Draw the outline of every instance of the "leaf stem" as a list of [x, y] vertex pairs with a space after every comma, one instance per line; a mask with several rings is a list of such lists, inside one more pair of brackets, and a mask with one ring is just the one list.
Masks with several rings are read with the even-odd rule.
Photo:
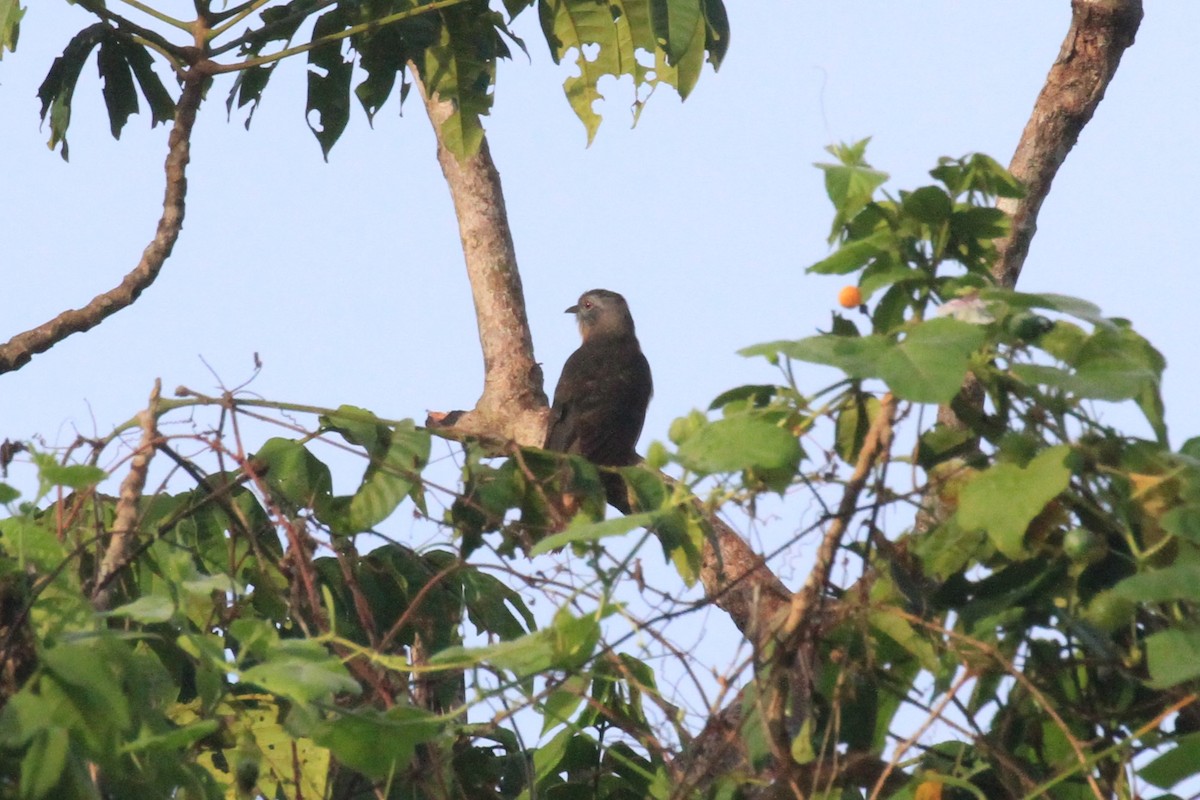
[[[466, 2], [466, 0], [433, 0], [433, 2], [367, 22], [352, 26], [342, 31], [299, 45], [285, 49], [273, 54], [250, 59], [234, 64], [211, 64], [207, 70], [208, 74], [221, 74], [243, 70], [270, 64], [364, 32], [407, 19], [432, 11], [439, 10]], [[232, 42], [217, 49], [214, 53], [226, 52], [236, 44]]]
[[140, 2], [137, 0], [120, 0], [125, 4], [151, 17], [171, 26], [190, 33], [192, 29], [192, 23], [176, 19]]

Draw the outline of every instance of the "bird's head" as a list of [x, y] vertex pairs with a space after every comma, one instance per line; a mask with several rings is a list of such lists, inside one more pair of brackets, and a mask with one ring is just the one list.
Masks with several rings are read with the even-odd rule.
[[635, 335], [634, 323], [625, 298], [618, 293], [603, 289], [595, 289], [584, 293], [579, 299], [578, 303], [566, 309], [566, 313], [575, 314], [581, 335], [584, 341], [596, 335]]

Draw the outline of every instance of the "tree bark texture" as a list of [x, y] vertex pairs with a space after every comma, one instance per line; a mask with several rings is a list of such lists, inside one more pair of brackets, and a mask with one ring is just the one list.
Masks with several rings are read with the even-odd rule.
[[1132, 45], [1143, 15], [1142, 0], [1073, 0], [1071, 23], [1058, 56], [1037, 99], [1009, 167], [1011, 172], [1025, 185], [1028, 194], [1019, 200], [1001, 199], [998, 206], [1012, 216], [1012, 234], [1000, 243], [1000, 256], [993, 273], [1003, 286], [1015, 287], [1037, 227], [1037, 216], [1057, 172], [1076, 143], [1083, 128], [1091, 119], [1116, 71], [1125, 50]]
[[441, 127], [454, 111], [453, 103], [429, 95], [419, 77], [414, 77], [437, 135], [439, 161], [451, 193], [458, 223], [467, 272], [472, 292], [485, 370], [483, 393], [473, 410], [455, 415], [447, 421], [460, 433], [510, 440], [525, 446], [542, 446], [549, 407], [541, 368], [535, 359], [521, 281], [499, 175], [485, 138], [476, 154], [461, 163], [444, 144]]

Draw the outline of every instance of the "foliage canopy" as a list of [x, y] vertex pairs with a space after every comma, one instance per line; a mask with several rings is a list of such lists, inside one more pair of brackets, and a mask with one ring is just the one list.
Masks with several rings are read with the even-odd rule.
[[[989, 269], [1008, 222], [991, 202], [1021, 189], [993, 159], [978, 155], [940, 161], [930, 185], [889, 195], [861, 144], [832, 148], [833, 163], [821, 165], [834, 209], [833, 252], [811, 271], [854, 276], [867, 305], [818, 336], [745, 348], [779, 369], [777, 382], [730, 388], [704, 412], [680, 417], [641, 467], [620, 469], [638, 514], [603, 521], [604, 490], [596, 467], [576, 458], [514, 447], [500, 453], [474, 441], [451, 445], [462, 468], [458, 486], [440, 487], [430, 476], [431, 432], [351, 406], [320, 410], [240, 396], [160, 398], [128, 426], [65, 453], [8, 453], [12, 468], [36, 474], [36, 497], [0, 483], [0, 599], [6, 704], [0, 716], [0, 795], [25, 798], [94, 796], [96, 779], [110, 797], [749, 797], [789, 780], [813, 797], [1128, 797], [1194, 777], [1198, 770], [1200, 507], [1200, 439], [1170, 448], [1159, 392], [1164, 360], [1130, 325], [1072, 297], [1014, 292], [994, 286]], [[777, 494], [788, 519], [819, 510], [786, 546], [819, 538], [846, 566], [820, 558], [802, 619], [770, 619], [746, 634], [746, 660], [714, 696], [712, 718], [696, 717], [672, 675], [712, 669], [669, 643], [667, 624], [697, 607], [676, 598], [699, 577], [714, 508], [755, 508]], [[170, 488], [107, 497], [96, 489], [107, 476], [134, 475], [149, 457], [173, 464]], [[380, 533], [403, 504], [437, 531], [432, 545], [415, 549]], [[689, 762], [702, 725], [721, 718], [735, 727], [728, 758]], [[1098, 402], [1133, 401], [1154, 438], [1131, 437], [1102, 422]], [[672, 587], [647, 586], [641, 565], [654, 538], [675, 575]], [[843, 377], [815, 392], [797, 382], [793, 361], [830, 365]], [[524, 557], [566, 547], [554, 575], [531, 571]], [[923, 410], [949, 402], [962, 424], [925, 424]], [[246, 427], [265, 418], [284, 428], [255, 444]], [[114, 570], [103, 566], [119, 536], [133, 540]], [[635, 595], [654, 597], [655, 614], [635, 614]], [[982, 403], [959, 390], [968, 374], [978, 383]], [[331, 453], [357, 455], [348, 470]], [[536, 615], [531, 592], [549, 600]]]

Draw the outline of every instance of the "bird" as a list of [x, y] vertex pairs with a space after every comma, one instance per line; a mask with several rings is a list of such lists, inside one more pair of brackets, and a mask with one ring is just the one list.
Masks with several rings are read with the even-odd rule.
[[[575, 315], [582, 342], [565, 363], [554, 394], [544, 449], [582, 456], [598, 466], [615, 467], [634, 465], [640, 460], [635, 448], [643, 427], [647, 408], [653, 392], [651, 370], [636, 336], [634, 322], [625, 298], [618, 293], [604, 289], [593, 289], [582, 294], [577, 303], [564, 311]], [[624, 513], [629, 513], [629, 505], [624, 487], [618, 475], [603, 475], [609, 502]]]

